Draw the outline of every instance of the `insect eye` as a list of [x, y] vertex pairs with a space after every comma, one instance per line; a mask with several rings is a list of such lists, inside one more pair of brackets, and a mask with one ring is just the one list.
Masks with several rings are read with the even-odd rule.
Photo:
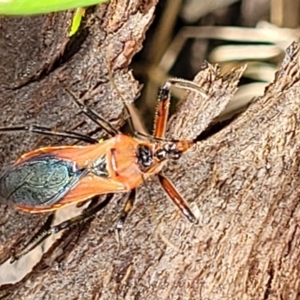
[[140, 145], [138, 146], [137, 155], [137, 159], [140, 166], [142, 170], [144, 170], [152, 165], [153, 161], [153, 154], [151, 150], [148, 146], [144, 145]]

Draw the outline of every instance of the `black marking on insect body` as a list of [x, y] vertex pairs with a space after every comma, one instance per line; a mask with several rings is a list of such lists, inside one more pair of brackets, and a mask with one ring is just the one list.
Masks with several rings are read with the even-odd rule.
[[92, 172], [98, 176], [100, 177], [107, 178], [109, 177], [109, 173], [107, 167], [107, 159], [106, 155], [103, 155], [94, 161], [91, 167], [91, 172]]

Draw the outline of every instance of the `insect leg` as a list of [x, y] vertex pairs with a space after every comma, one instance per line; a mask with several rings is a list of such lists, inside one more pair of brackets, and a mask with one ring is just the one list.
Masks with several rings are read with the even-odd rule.
[[38, 231], [38, 232], [34, 234], [34, 236], [30, 239], [22, 243], [22, 246], [23, 250], [22, 250], [18, 253], [16, 253], [16, 249], [18, 248], [18, 245], [13, 247], [10, 251], [10, 263], [12, 263], [19, 259], [19, 258], [27, 253], [32, 249], [35, 247], [29, 247], [31, 248], [27, 251], [28, 246], [34, 243], [36, 243], [35, 242], [39, 236], [43, 235], [45, 231], [46, 231], [50, 228], [54, 218], [54, 213], [50, 214], [52, 215], [49, 215], [46, 221], [43, 225]]
[[191, 222], [195, 222], [196, 218], [186, 202], [179, 193], [174, 186], [171, 182], [169, 182], [171, 181], [161, 174], [157, 174], [158, 178], [162, 187], [171, 199], [173, 202], [179, 209], [184, 216]]
[[156, 111], [155, 118], [153, 134], [154, 138], [165, 138], [167, 120], [169, 111], [170, 102], [171, 96], [171, 92], [170, 90], [171, 84], [170, 82], [166, 82], [160, 89], [158, 95]]
[[47, 238], [53, 234], [55, 234], [63, 230], [68, 229], [83, 223], [94, 217], [101, 210], [109, 203], [112, 198], [114, 194], [107, 194], [105, 200], [94, 206], [86, 208], [81, 214], [63, 222], [57, 225], [52, 226], [43, 232], [33, 240], [32, 240], [24, 246], [26, 248], [17, 255], [14, 255], [11, 262], [12, 262], [27, 254]]
[[116, 226], [117, 230], [121, 230], [127, 217], [132, 209], [136, 198], [136, 189], [133, 189], [130, 193], [128, 199], [127, 199], [124, 207]]
[[120, 133], [119, 131], [106, 120], [93, 110], [92, 109], [88, 107], [75, 96], [69, 89], [65, 89], [71, 96], [72, 100], [76, 103], [82, 112], [87, 116], [94, 122], [106, 131], [109, 135], [114, 136]]
[[154, 138], [163, 138], [165, 137], [167, 121], [169, 110], [170, 103], [171, 99], [171, 93], [170, 89], [172, 85], [176, 86], [179, 88], [188, 90], [199, 93], [203, 98], [207, 98], [207, 94], [202, 90], [200, 86], [195, 83], [191, 81], [186, 80], [177, 78], [170, 78], [160, 89], [158, 95], [156, 113], [153, 134]]
[[98, 143], [98, 141], [86, 135], [71, 131], [61, 131], [47, 127], [38, 125], [15, 125], [17, 126], [5, 127], [0, 127], [0, 133], [3, 132], [11, 132], [26, 131], [40, 134], [44, 135], [48, 135], [64, 137], [78, 140], [83, 141], [89, 143]]

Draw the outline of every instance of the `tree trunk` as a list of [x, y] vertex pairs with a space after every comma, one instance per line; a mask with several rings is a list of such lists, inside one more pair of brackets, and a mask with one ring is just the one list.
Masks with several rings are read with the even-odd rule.
[[[90, 224], [80, 231], [76, 229], [67, 232], [57, 241], [28, 275], [15, 285], [1, 286], [0, 295], [7, 299], [298, 299], [299, 287], [299, 254], [300, 233], [298, 222], [300, 217], [298, 156], [300, 143], [299, 80], [300, 44], [295, 42], [287, 49], [286, 57], [274, 81], [265, 91], [265, 95], [250, 105], [247, 110], [220, 131], [198, 143], [176, 163], [169, 163], [164, 171], [191, 205], [199, 220], [197, 225], [190, 224], [168, 201], [155, 180], [138, 189], [138, 201], [122, 230], [119, 242], [114, 233], [115, 223], [124, 204], [118, 200], [112, 201]], [[91, 100], [87, 103], [108, 119], [118, 120], [115, 125], [121, 125], [122, 104], [111, 83], [108, 69], [112, 70], [114, 80], [124, 96], [131, 100], [137, 96], [139, 88], [126, 68], [132, 56], [140, 48], [144, 33], [153, 16], [154, 2], [146, 3], [136, 0], [100, 6], [90, 13], [86, 27], [72, 42], [66, 37], [68, 13], [20, 20], [2, 19], [1, 55], [0, 86], [1, 125], [42, 123], [48, 126], [71, 129], [87, 132], [96, 129], [91, 123], [83, 122], [63, 90], [65, 86]], [[217, 67], [205, 63], [196, 80], [208, 96], [205, 100], [191, 92], [169, 122], [169, 137], [195, 139], [223, 109], [235, 91], [242, 68], [222, 76]], [[0, 205], [1, 239], [0, 257], [2, 262], [8, 259], [12, 248], [21, 240], [30, 238], [47, 218], [44, 214], [28, 215], [16, 211], [12, 208]], [[1, 135], [0, 159], [4, 166], [26, 151], [49, 144], [53, 145], [53, 140], [25, 134]], [[123, 14], [122, 5], [129, 5]], [[15, 41], [16, 45], [10, 46], [9, 41]], [[60, 145], [69, 143], [61, 140]]]

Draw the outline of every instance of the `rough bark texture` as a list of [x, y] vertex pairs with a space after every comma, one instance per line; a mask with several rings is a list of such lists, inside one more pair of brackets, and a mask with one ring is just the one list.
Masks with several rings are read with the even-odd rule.
[[[118, 201], [112, 202], [85, 230], [67, 232], [26, 278], [14, 286], [3, 286], [1, 292], [3, 297], [9, 299], [299, 299], [299, 254], [300, 232], [298, 224], [300, 218], [299, 195], [299, 148], [300, 144], [299, 79], [300, 44], [295, 42], [287, 51], [286, 57], [273, 83], [266, 90], [265, 95], [256, 101], [242, 114], [221, 131], [199, 143], [176, 163], [170, 163], [165, 171], [192, 207], [199, 219], [199, 224], [191, 226], [166, 199], [155, 181], [139, 189], [137, 203], [124, 228], [119, 244], [112, 230], [122, 206]], [[95, 89], [99, 92], [90, 104], [109, 119], [118, 118], [122, 108], [118, 100], [109, 95], [112, 88], [107, 77], [106, 59], [98, 53], [110, 52], [108, 44], [114, 43], [113, 49], [120, 49], [114, 60], [114, 70], [126, 64], [128, 57], [127, 43], [133, 46], [133, 53], [140, 46], [141, 32], [135, 35], [132, 30], [137, 30], [136, 24], [146, 27], [153, 12], [150, 4], [142, 8], [133, 1], [127, 4], [140, 9], [128, 9], [125, 16], [117, 14], [116, 6], [107, 6], [97, 9], [89, 33], [74, 55], [56, 69], [28, 84], [17, 77], [10, 77], [13, 86], [23, 85], [15, 90], [2, 88], [1, 110], [7, 113], [0, 116], [1, 125], [37, 121], [47, 122], [47, 126], [74, 127], [82, 117], [73, 118], [74, 110], [70, 108], [70, 101], [63, 93], [60, 82], [65, 80], [72, 89], [85, 91]], [[196, 138], [216, 114], [209, 105], [201, 105], [203, 99], [190, 95], [169, 124], [169, 137]], [[41, 217], [22, 214], [1, 206], [1, 259], [6, 260], [10, 249], [20, 237], [33, 231], [41, 221]], [[221, 77], [217, 68], [206, 64], [197, 79], [208, 95], [210, 103], [221, 109], [236, 89], [236, 85], [241, 69]], [[8, 163], [26, 150], [35, 148], [48, 141], [39, 137], [20, 135], [17, 141], [15, 135], [1, 136], [1, 162]], [[121, 90], [126, 88], [134, 94], [131, 82], [122, 81], [121, 71], [114, 73]], [[56, 49], [65, 49], [64, 41], [56, 44]], [[37, 70], [45, 70], [45, 66], [33, 65]], [[51, 53], [55, 57], [62, 50]], [[113, 31], [111, 37], [107, 28]], [[123, 35], [118, 31], [123, 29]]]

